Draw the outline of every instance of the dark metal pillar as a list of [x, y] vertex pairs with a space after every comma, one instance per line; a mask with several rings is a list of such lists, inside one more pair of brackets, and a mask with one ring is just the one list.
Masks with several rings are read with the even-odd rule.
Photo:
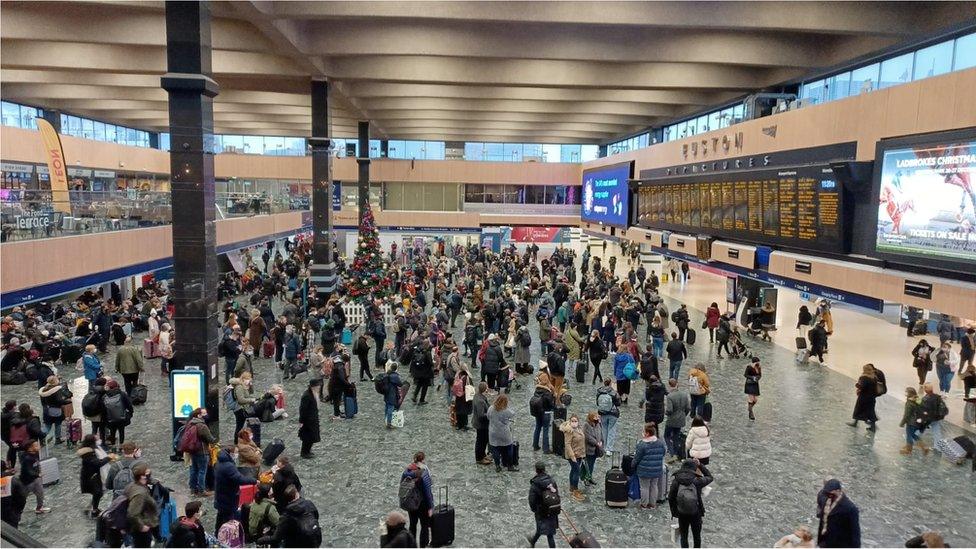
[[370, 164], [369, 151], [369, 121], [360, 121], [358, 125], [358, 154], [357, 161], [359, 169], [358, 188], [358, 198], [359, 214], [358, 218], [361, 225], [365, 208], [369, 201], [369, 168]]
[[330, 127], [328, 97], [329, 85], [327, 81], [313, 80], [311, 84], [311, 105], [312, 129], [309, 141], [312, 151], [312, 178], [313, 182], [312, 197], [313, 229], [313, 263], [310, 270], [310, 281], [315, 285], [320, 296], [327, 297], [335, 290], [336, 282], [335, 268], [332, 255], [332, 198], [333, 186], [330, 167]]
[[43, 108], [42, 111], [42, 118], [48, 121], [57, 133], [62, 134], [61, 119], [61, 110]]
[[[217, 264], [214, 215], [215, 208], [213, 142], [213, 98], [219, 93], [219, 86], [211, 77], [211, 23], [210, 2], [168, 1], [165, 5], [167, 41], [167, 73], [161, 77], [161, 86], [169, 93], [169, 103], [173, 254], [174, 262], [174, 283], [171, 288], [171, 298], [175, 304], [175, 327], [178, 332], [175, 347], [180, 367], [196, 366], [205, 372], [207, 401], [214, 404], [213, 392], [219, 391], [222, 364], [218, 364]], [[219, 436], [218, 406], [208, 406], [208, 422]]]
[[380, 158], [388, 158], [389, 154], [389, 140], [380, 140]]

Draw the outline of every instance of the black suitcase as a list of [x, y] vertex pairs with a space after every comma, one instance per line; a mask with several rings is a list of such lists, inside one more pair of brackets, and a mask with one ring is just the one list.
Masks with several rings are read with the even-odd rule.
[[279, 438], [275, 438], [264, 450], [262, 454], [262, 462], [264, 465], [269, 467], [273, 465], [275, 461], [281, 454], [285, 448], [284, 442]]
[[147, 402], [148, 394], [148, 390], [146, 386], [141, 384], [136, 384], [133, 388], [130, 395], [130, 400], [133, 405], [142, 405]]
[[605, 481], [605, 494], [606, 506], [614, 508], [626, 508], [628, 505], [628, 477], [620, 467], [613, 464], [606, 474]]
[[76, 364], [78, 359], [82, 357], [83, 351], [81, 346], [77, 344], [71, 344], [64, 347], [63, 348], [61, 356], [63, 363], [67, 365], [72, 365]]
[[[433, 547], [442, 547], [450, 545], [454, 542], [455, 534], [455, 508], [449, 504], [448, 497], [448, 486], [442, 487], [444, 494], [443, 502], [435, 506], [432, 512], [430, 523], [431, 536], [430, 545]], [[440, 496], [441, 487], [438, 490], [438, 496]]]
[[585, 353], [581, 357], [581, 359], [576, 363], [575, 379], [577, 383], [585, 383], [589, 364], [589, 360]]
[[560, 526], [559, 530], [561, 534], [566, 540], [570, 547], [577, 548], [599, 548], [600, 544], [592, 534], [585, 530], [582, 531], [578, 529], [566, 513], [563, 511], [562, 513], [565, 517], [567, 522], [573, 529], [575, 533], [572, 537], [567, 536]]
[[259, 447], [263, 446], [261, 445], [261, 434], [262, 424], [260, 419], [255, 417], [249, 417], [246, 421], [246, 427], [251, 431], [252, 435], [251, 437], [253, 442]]
[[560, 457], [565, 457], [565, 438], [564, 434], [559, 428], [559, 423], [557, 422], [565, 421], [567, 417], [567, 411], [565, 407], [558, 407], [553, 411], [554, 419], [552, 429], [552, 453]]
[[519, 442], [516, 440], [512, 446], [511, 455], [510, 465], [516, 468], [519, 464]]
[[701, 417], [706, 423], [711, 422], [712, 418], [712, 413], [713, 411], [711, 402], [707, 402], [702, 406], [702, 410]]
[[697, 335], [696, 331], [692, 328], [688, 327], [686, 331], [685, 338], [686, 343], [690, 345], [694, 345], [696, 341]]
[[806, 338], [802, 336], [799, 336], [795, 338], [796, 349], [799, 350], [803, 350], [807, 348], [807, 342]]

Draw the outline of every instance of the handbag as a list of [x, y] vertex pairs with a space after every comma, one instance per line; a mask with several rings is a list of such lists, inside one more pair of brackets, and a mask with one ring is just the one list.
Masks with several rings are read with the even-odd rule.
[[405, 420], [405, 416], [403, 410], [395, 410], [392, 415], [391, 424], [393, 427], [400, 428], [404, 427]]
[[707, 320], [705, 320], [702, 322], [701, 329], [707, 329], [708, 325], [707, 324]]
[[464, 392], [465, 401], [468, 402], [472, 401], [475, 395], [476, 391], [473, 385], [467, 384], [469, 385], [465, 385]]

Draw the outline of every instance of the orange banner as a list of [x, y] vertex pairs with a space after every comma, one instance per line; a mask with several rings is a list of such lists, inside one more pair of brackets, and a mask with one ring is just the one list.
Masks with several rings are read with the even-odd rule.
[[48, 121], [37, 117], [36, 122], [41, 136], [48, 164], [53, 207], [55, 211], [59, 211], [71, 215], [71, 207], [68, 186], [67, 172], [62, 145], [59, 135]]

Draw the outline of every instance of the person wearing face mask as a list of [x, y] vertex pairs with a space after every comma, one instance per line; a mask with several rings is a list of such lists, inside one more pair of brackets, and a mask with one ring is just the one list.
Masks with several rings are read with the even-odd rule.
[[226, 446], [219, 451], [214, 474], [214, 506], [217, 512], [216, 523], [213, 531], [217, 532], [224, 523], [230, 520], [239, 520], [239, 510], [240, 486], [250, 484], [256, 484], [256, 479], [242, 474], [236, 465], [237, 453], [236, 446]]
[[105, 488], [113, 491], [113, 498], [123, 494], [125, 488], [132, 478], [131, 468], [138, 463], [141, 463], [142, 450], [134, 442], [126, 442], [121, 446], [122, 456], [112, 462], [105, 479]]
[[[191, 494], [195, 497], [207, 497], [214, 495], [212, 491], [206, 490], [206, 473], [209, 462], [209, 447], [215, 440], [206, 422], [207, 416], [206, 408], [198, 408], [192, 412], [190, 420], [184, 428], [184, 439], [190, 439], [195, 437], [195, 441], [189, 441], [190, 448], [186, 448], [182, 439], [178, 449], [190, 455], [189, 484]], [[192, 429], [192, 435], [186, 433]]]
[[818, 495], [818, 510], [817, 514], [819, 521], [817, 545], [824, 548], [835, 547], [861, 547], [861, 536], [859, 520], [859, 509], [846, 495], [842, 488], [840, 481], [836, 479], [829, 479], [824, 484], [823, 488]]
[[127, 513], [128, 523], [128, 533], [132, 536], [133, 547], [142, 548], [151, 547], [153, 539], [151, 530], [159, 525], [160, 511], [147, 485], [151, 482], [151, 470], [148, 464], [140, 463], [132, 467], [133, 481], [126, 487], [124, 494], [128, 501]]
[[97, 437], [93, 434], [87, 434], [80, 443], [80, 448], [75, 452], [81, 460], [80, 481], [80, 493], [91, 495], [91, 507], [86, 513], [94, 518], [100, 515], [101, 511], [98, 507], [104, 491], [99, 470], [105, 465], [115, 460], [114, 454], [99, 458], [95, 451], [98, 441]]
[[951, 382], [959, 365], [959, 355], [954, 352], [951, 347], [951, 343], [947, 340], [942, 343], [935, 357], [935, 367], [941, 393], [946, 394], [951, 390]]
[[236, 365], [233, 373], [234, 377], [240, 378], [245, 372], [250, 373], [253, 377], [253, 362], [254, 350], [249, 341], [245, 339], [242, 348], [242, 352], [236, 361]]
[[238, 408], [234, 411], [235, 421], [234, 439], [244, 426], [255, 401], [253, 394], [252, 377], [250, 373], [244, 372], [240, 378], [231, 378], [230, 385], [233, 389], [234, 398], [238, 404]]
[[565, 457], [570, 463], [570, 481], [571, 495], [576, 501], [581, 502], [585, 500], [585, 497], [579, 489], [579, 485], [581, 470], [586, 454], [586, 449], [585, 434], [580, 424], [579, 416], [573, 414], [568, 421], [562, 423], [558, 428], [565, 434]]

